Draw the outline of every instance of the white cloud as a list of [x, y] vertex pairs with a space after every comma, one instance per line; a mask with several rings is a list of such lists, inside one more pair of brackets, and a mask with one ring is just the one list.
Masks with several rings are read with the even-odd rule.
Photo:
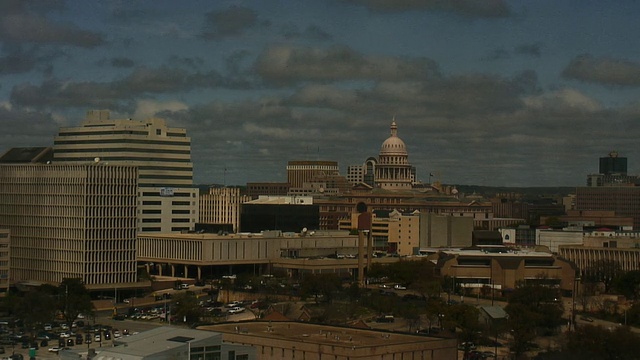
[[136, 109], [132, 117], [139, 120], [146, 119], [152, 117], [159, 112], [168, 110], [169, 111], [176, 111], [187, 110], [188, 106], [184, 103], [179, 101], [167, 101], [145, 100], [138, 100], [137, 102]]

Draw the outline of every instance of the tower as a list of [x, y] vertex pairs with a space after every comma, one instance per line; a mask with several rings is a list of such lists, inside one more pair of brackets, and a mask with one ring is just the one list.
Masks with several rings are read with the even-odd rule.
[[98, 163], [132, 165], [138, 167], [138, 231], [150, 231], [175, 232], [194, 229], [198, 216], [198, 190], [192, 187], [193, 165], [191, 161], [191, 145], [185, 129], [167, 127], [163, 119], [153, 118], [142, 121], [129, 119], [111, 119], [109, 111], [103, 110], [88, 111], [84, 121], [77, 127], [61, 128], [54, 140], [54, 164], [85, 164]]

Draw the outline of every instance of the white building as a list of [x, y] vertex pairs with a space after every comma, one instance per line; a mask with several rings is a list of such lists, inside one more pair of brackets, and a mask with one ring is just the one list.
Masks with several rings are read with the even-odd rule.
[[[11, 165], [7, 164], [0, 165], [0, 225], [9, 229], [11, 237], [11, 284], [23, 282], [58, 284], [65, 278], [79, 278], [89, 287], [100, 284], [119, 284], [136, 282], [136, 250], [137, 166], [109, 165], [103, 163], [87, 165], [22, 164]], [[3, 250], [0, 241], [0, 257]]]
[[397, 136], [397, 126], [395, 120], [391, 124], [390, 128], [391, 132], [390, 137], [383, 142], [375, 169], [375, 182], [377, 187], [388, 190], [410, 190], [414, 181], [414, 177], [410, 163], [408, 161], [408, 154], [405, 143]]
[[193, 169], [190, 140], [185, 129], [167, 127], [164, 120], [154, 118], [143, 121], [127, 119], [110, 119], [109, 110], [95, 110], [87, 112], [87, 118], [77, 127], [61, 128], [54, 140], [54, 163], [81, 164], [101, 163], [134, 165], [139, 168], [138, 193], [138, 231], [175, 232], [194, 229], [198, 216], [198, 190], [194, 189], [192, 181]]

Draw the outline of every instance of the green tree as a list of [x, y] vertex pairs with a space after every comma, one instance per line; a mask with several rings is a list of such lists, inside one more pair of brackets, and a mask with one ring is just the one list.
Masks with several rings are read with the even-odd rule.
[[536, 359], [543, 360], [580, 360], [584, 359], [597, 360], [634, 359], [640, 359], [637, 349], [637, 344], [640, 340], [640, 336], [632, 332], [626, 327], [619, 327], [613, 330], [609, 330], [599, 326], [586, 325], [578, 327], [574, 332], [567, 333], [561, 347], [560, 351], [545, 353], [540, 354]]
[[613, 286], [616, 292], [632, 300], [636, 300], [640, 299], [640, 271], [637, 270], [633, 271], [628, 271], [621, 274], [615, 280]]
[[333, 273], [329, 273], [325, 274], [306, 274], [303, 278], [301, 285], [301, 293], [303, 297], [313, 296], [317, 304], [319, 301], [319, 297], [323, 296], [325, 300], [330, 303], [332, 302], [338, 291], [342, 290], [340, 277]]
[[197, 297], [195, 293], [191, 291], [187, 291], [175, 295], [173, 298], [172, 312], [175, 314], [179, 321], [185, 321], [190, 325], [199, 322], [202, 315], [202, 308], [198, 305], [198, 301]]
[[57, 298], [55, 294], [55, 287], [52, 291], [44, 286], [42, 286], [37, 289], [24, 293], [22, 297], [18, 299], [15, 299], [15, 313], [23, 322], [24, 326], [28, 329], [40, 328], [40, 325], [54, 320], [57, 309]]
[[65, 278], [55, 291], [58, 299], [58, 310], [63, 314], [65, 321], [70, 328], [72, 324], [77, 318], [79, 314], [92, 315], [94, 311], [94, 308], [88, 291], [81, 280], [77, 278]]

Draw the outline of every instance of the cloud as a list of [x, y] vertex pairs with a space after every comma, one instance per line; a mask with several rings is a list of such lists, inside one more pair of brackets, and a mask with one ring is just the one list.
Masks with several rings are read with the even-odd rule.
[[107, 108], [131, 111], [133, 106], [132, 102], [135, 97], [143, 95], [171, 93], [181, 91], [188, 91], [198, 88], [246, 88], [252, 86], [244, 82], [224, 77], [214, 71], [204, 72], [192, 72], [177, 68], [162, 66], [158, 68], [139, 67], [135, 69], [127, 77], [111, 82], [83, 82], [63, 81], [55, 79], [47, 80], [38, 86], [27, 83], [16, 85], [11, 92], [11, 102], [16, 105], [36, 107], [76, 107]]
[[134, 66], [135, 64], [133, 60], [129, 58], [120, 57], [116, 57], [111, 59], [111, 66], [118, 68], [129, 68]]
[[210, 12], [205, 15], [205, 22], [204, 29], [201, 34], [201, 37], [208, 40], [214, 40], [226, 37], [237, 36], [241, 35], [247, 30], [258, 25], [258, 14], [253, 10], [243, 6], [231, 6], [223, 10], [215, 10]]
[[0, 56], [0, 75], [25, 73], [32, 70], [36, 67], [37, 63], [36, 59], [33, 53], [27, 53], [19, 49], [17, 51], [11, 52], [4, 56]]
[[542, 52], [542, 45], [538, 43], [532, 43], [530, 44], [523, 44], [516, 46], [514, 50], [515, 54], [529, 56], [538, 58], [541, 56]]
[[156, 117], [157, 114], [167, 111], [175, 112], [176, 111], [180, 111], [188, 109], [188, 107], [185, 103], [175, 100], [165, 101], [147, 100], [138, 100], [136, 105], [136, 109], [133, 114], [133, 118], [138, 119], [144, 119], [152, 117]]
[[640, 86], [640, 63], [611, 58], [596, 58], [588, 54], [578, 56], [572, 60], [562, 72], [563, 77], [576, 80], [608, 86], [626, 86], [635, 87]]
[[1, 152], [5, 151], [12, 147], [39, 146], [51, 146], [53, 139], [53, 135], [58, 131], [58, 125], [51, 114], [43, 112], [27, 111], [20, 109], [16, 109], [10, 106], [0, 106], [0, 121], [3, 125], [4, 130], [0, 136], [0, 141], [3, 145]]
[[439, 70], [437, 65], [433, 60], [426, 58], [404, 58], [380, 56], [368, 56], [358, 53], [347, 47], [341, 46], [335, 46], [325, 49], [316, 48], [281, 46], [273, 46], [266, 49], [256, 60], [255, 71], [268, 83], [279, 85], [308, 81], [376, 80], [397, 81], [412, 79], [426, 79], [439, 76]]
[[333, 39], [333, 36], [322, 29], [316, 25], [309, 25], [305, 30], [301, 31], [295, 26], [291, 25], [283, 34], [286, 39], [302, 39], [314, 41], [328, 41]]
[[370, 11], [383, 12], [427, 11], [439, 11], [452, 13], [471, 18], [487, 18], [506, 17], [510, 15], [510, 9], [505, 0], [342, 0], [367, 7]]
[[0, 41], [12, 43], [55, 44], [69, 45], [87, 48], [91, 48], [105, 44], [102, 34], [82, 29], [73, 24], [67, 23], [60, 23], [52, 21], [43, 14], [41, 12], [52, 7], [56, 8], [60, 8], [57, 2], [52, 2], [51, 6], [43, 6], [33, 2], [8, 1], [0, 7]]

